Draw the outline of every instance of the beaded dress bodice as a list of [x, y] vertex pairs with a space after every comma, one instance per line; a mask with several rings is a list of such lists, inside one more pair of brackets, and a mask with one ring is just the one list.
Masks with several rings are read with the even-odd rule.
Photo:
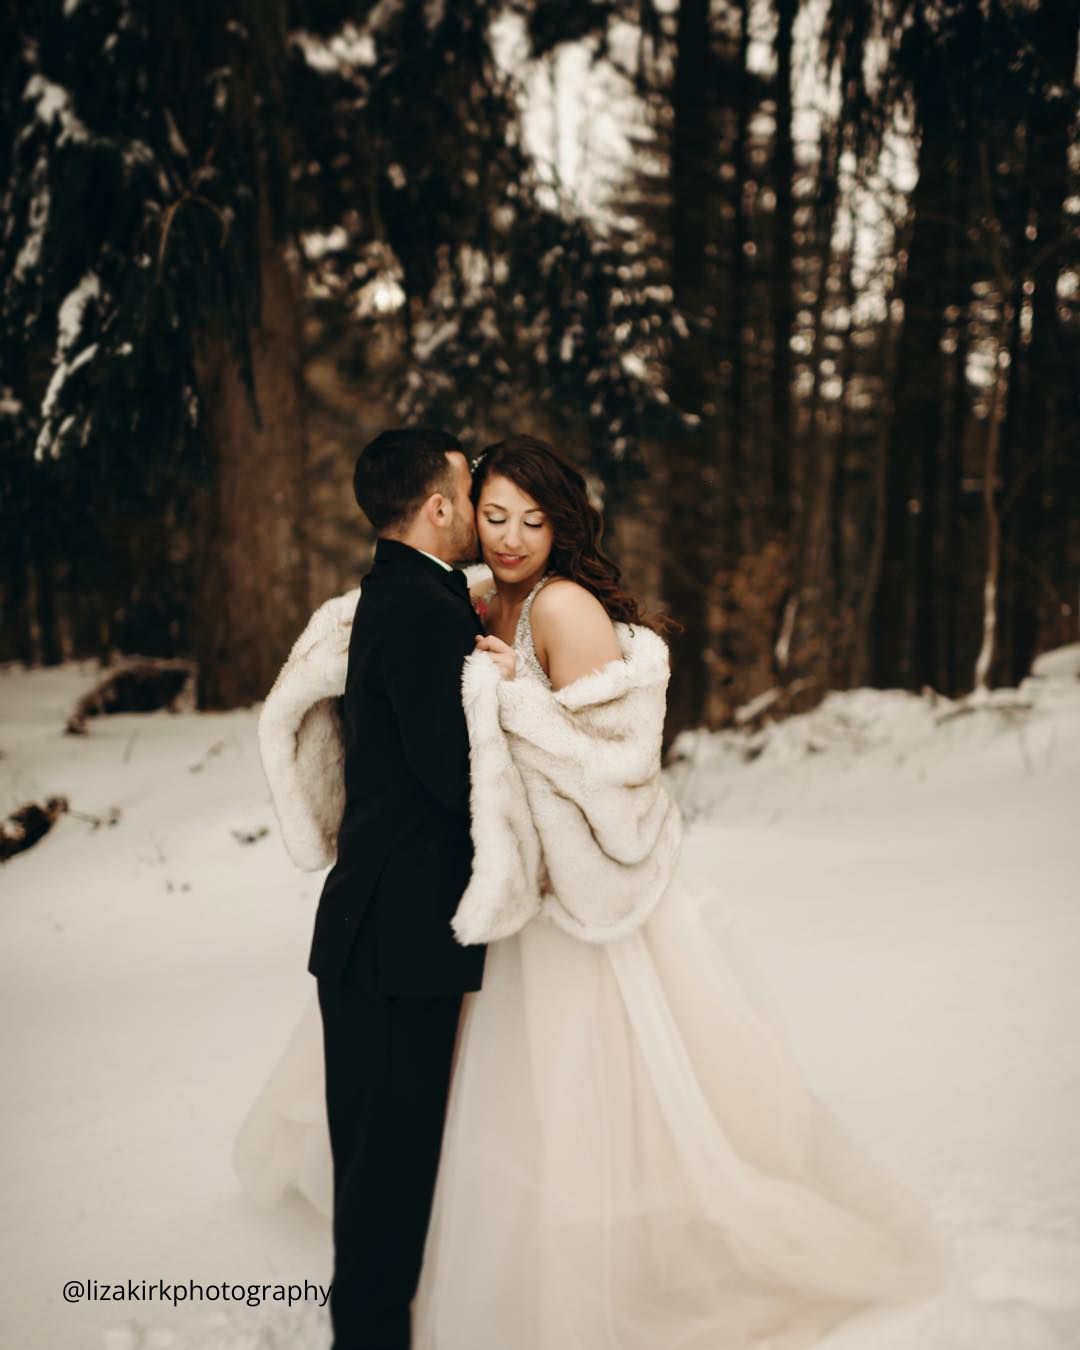
[[516, 625], [513, 646], [518, 656], [518, 675], [525, 673], [539, 680], [550, 689], [550, 681], [537, 657], [532, 635], [531, 622], [531, 611], [535, 598], [539, 592], [552, 578], [550, 574], [541, 577], [525, 599]]
[[[546, 687], [551, 688], [550, 681], [536, 654], [531, 627], [531, 611], [536, 595], [553, 578], [550, 573], [541, 578], [526, 597], [516, 624], [512, 646], [518, 657], [516, 676], [526, 674], [542, 682]], [[496, 591], [493, 587], [483, 597], [482, 604], [486, 608], [496, 596]], [[485, 610], [481, 610], [482, 617]]]

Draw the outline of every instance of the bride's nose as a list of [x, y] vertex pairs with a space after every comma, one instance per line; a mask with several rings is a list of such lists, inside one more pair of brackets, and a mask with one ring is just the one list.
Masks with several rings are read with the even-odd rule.
[[505, 545], [505, 553], [515, 553], [520, 546], [520, 531], [517, 525], [513, 522], [508, 521], [503, 532], [503, 541]]

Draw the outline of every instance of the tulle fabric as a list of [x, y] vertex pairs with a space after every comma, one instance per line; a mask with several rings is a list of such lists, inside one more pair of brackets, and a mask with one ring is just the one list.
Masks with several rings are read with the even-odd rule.
[[333, 1177], [326, 1112], [321, 1019], [316, 996], [312, 996], [274, 1069], [254, 1101], [237, 1134], [232, 1153], [233, 1166], [245, 1191], [264, 1209], [274, 1209], [291, 1187], [297, 1189], [311, 1204], [328, 1218], [332, 1217]]
[[[543, 920], [489, 947], [483, 990], [465, 998], [439, 1174], [414, 1320], [413, 1350], [795, 1350], [876, 1345], [881, 1315], [931, 1296], [945, 1285], [952, 1264], [919, 1203], [873, 1165], [810, 1090], [783, 1032], [781, 1018], [734, 930], [685, 874], [646, 924], [630, 936], [604, 946], [580, 942]], [[313, 998], [236, 1139], [234, 1163], [247, 1192], [269, 1207], [292, 1185], [329, 1216], [332, 1192], [318, 1008]]]
[[950, 1262], [919, 1204], [864, 1157], [806, 1084], [766, 992], [732, 932], [709, 915], [699, 892], [682, 880], [641, 930], [610, 945], [583, 944], [542, 921], [489, 948], [483, 991], [466, 999], [422, 1280], [414, 1310], [413, 1350], [805, 1350], [863, 1310], [925, 1298], [944, 1285]]

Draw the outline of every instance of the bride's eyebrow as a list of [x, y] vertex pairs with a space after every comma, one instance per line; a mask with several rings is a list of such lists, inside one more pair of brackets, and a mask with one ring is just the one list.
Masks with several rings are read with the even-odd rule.
[[[481, 504], [483, 509], [493, 509], [505, 512], [509, 512], [507, 508], [496, 502], [488, 500]], [[536, 507], [534, 508], [528, 508], [522, 513], [526, 515], [538, 513], [543, 514], [543, 508]]]

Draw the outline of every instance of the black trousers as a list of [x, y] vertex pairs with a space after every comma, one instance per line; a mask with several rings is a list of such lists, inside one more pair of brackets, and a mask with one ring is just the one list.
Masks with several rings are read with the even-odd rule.
[[439, 1157], [462, 994], [427, 997], [385, 996], [319, 980], [319, 999], [323, 1022], [328, 1114], [334, 1175], [334, 1270], [330, 1309], [334, 1332], [333, 1350], [410, 1350], [410, 1305], [418, 1283]]

